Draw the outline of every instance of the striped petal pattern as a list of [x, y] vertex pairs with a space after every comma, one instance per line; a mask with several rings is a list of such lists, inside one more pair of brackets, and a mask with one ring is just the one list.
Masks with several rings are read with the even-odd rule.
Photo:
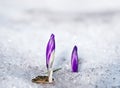
[[55, 35], [53, 34], [51, 34], [50, 38], [47, 45], [46, 52], [46, 65], [47, 69], [52, 67], [53, 62], [54, 60], [55, 46]]
[[74, 46], [71, 57], [71, 64], [72, 72], [78, 72], [78, 59], [77, 46]]

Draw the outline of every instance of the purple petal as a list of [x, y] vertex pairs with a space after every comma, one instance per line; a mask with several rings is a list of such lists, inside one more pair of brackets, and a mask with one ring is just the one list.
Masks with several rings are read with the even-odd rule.
[[78, 72], [78, 59], [77, 46], [74, 46], [72, 53], [71, 60], [72, 73], [73, 72]]
[[46, 52], [46, 65], [48, 69], [48, 65], [50, 60], [51, 54], [55, 49], [55, 41], [54, 36], [55, 38], [54, 34], [51, 34], [50, 38], [47, 45]]

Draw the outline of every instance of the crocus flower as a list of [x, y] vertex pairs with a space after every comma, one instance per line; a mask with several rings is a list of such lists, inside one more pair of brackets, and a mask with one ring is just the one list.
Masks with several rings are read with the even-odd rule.
[[50, 82], [52, 82], [52, 74], [53, 72], [52, 67], [54, 59], [55, 47], [55, 38], [54, 34], [51, 34], [50, 38], [47, 45], [46, 52], [46, 66], [48, 71], [49, 81]]
[[50, 38], [47, 45], [46, 52], [46, 63], [47, 69], [51, 68], [54, 60], [54, 56], [55, 48], [55, 40], [54, 36], [55, 38], [54, 34], [51, 34]]
[[78, 59], [77, 46], [74, 46], [71, 57], [71, 62], [72, 72], [78, 72]]

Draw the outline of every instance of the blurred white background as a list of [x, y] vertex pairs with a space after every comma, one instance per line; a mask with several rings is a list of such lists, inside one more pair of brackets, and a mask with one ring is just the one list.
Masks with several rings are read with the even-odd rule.
[[[51, 88], [109, 88], [120, 88], [120, 0], [0, 0], [0, 88]], [[45, 55], [46, 49], [46, 45], [51, 34], [51, 33], [55, 33], [56, 45], [56, 50], [55, 55], [54, 68], [62, 67], [61, 71], [57, 72], [53, 75], [56, 81], [55, 85], [39, 85], [31, 83], [31, 79], [39, 75], [43, 75], [46, 71], [45, 61], [46, 61]], [[74, 45], [78, 45], [78, 52], [80, 61], [79, 68], [79, 72], [75, 74], [71, 73], [71, 67], [70, 63], [71, 57], [71, 52]]]

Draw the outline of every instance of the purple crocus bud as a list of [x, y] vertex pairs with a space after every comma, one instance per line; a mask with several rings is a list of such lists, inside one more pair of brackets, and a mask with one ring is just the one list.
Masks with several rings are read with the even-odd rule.
[[71, 57], [71, 62], [72, 72], [78, 72], [78, 59], [77, 46], [74, 46]]
[[52, 65], [54, 60], [55, 46], [55, 40], [54, 36], [55, 38], [54, 34], [51, 34], [50, 38], [47, 45], [46, 52], [46, 63], [47, 69], [52, 68]]

